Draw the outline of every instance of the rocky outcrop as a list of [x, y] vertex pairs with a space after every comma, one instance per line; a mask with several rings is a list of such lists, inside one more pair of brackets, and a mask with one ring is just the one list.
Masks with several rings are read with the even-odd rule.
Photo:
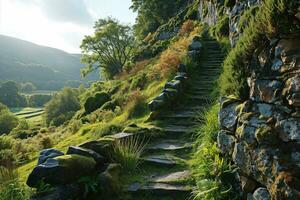
[[[35, 200], [55, 200], [68, 199], [72, 200], [79, 199], [93, 199], [91, 196], [95, 195], [102, 198], [109, 199], [113, 199], [120, 189], [119, 181], [119, 177], [121, 170], [121, 166], [117, 164], [113, 164], [113, 160], [111, 158], [112, 146], [115, 139], [110, 138], [87, 142], [78, 146], [70, 146], [67, 151], [66, 156], [64, 153], [54, 149], [48, 149], [41, 151], [38, 163], [29, 176], [27, 180], [27, 185], [34, 188], [38, 188], [44, 185], [49, 185], [53, 188], [50, 191], [35, 195], [30, 199]], [[85, 180], [93, 180], [93, 185], [95, 194], [91, 194], [86, 191], [87, 184]]]
[[218, 144], [224, 155], [230, 156], [239, 169], [239, 175], [241, 184], [243, 191], [243, 198], [248, 200], [259, 199], [272, 199], [279, 200], [300, 199], [300, 155], [299, 151], [300, 147], [300, 114], [299, 116], [300, 89], [299, 85], [300, 81], [299, 73], [300, 65], [300, 42], [299, 35], [289, 35], [283, 38], [273, 38], [264, 46], [257, 49], [253, 55], [249, 72], [248, 85], [250, 89], [249, 98], [245, 100], [241, 100], [232, 97], [222, 98], [221, 103], [221, 109], [219, 115], [219, 121], [223, 130], [218, 135]]

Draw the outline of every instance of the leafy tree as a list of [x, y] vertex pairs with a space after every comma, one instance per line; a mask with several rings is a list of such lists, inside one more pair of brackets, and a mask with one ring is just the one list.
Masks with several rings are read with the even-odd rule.
[[23, 107], [27, 105], [27, 102], [25, 97], [19, 94], [20, 87], [16, 82], [12, 81], [8, 81], [3, 83], [0, 85], [0, 102], [1, 102], [9, 107]]
[[84, 76], [93, 71], [99, 68], [101, 68], [106, 78], [110, 79], [114, 77], [118, 73], [122, 72], [124, 66], [126, 62], [130, 60], [131, 52], [134, 40], [131, 27], [126, 25], [120, 24], [117, 20], [110, 18], [105, 19], [101, 19], [96, 22], [94, 27], [95, 33], [90, 36], [86, 36], [83, 40], [81, 45], [82, 53], [82, 62], [88, 65], [86, 67], [82, 72]]
[[24, 92], [29, 93], [35, 90], [36, 90], [36, 89], [35, 85], [30, 82], [28, 82], [21, 85], [21, 91]]
[[172, 17], [178, 13], [178, 12], [183, 6], [187, 1], [185, 0], [163, 0], [165, 1], [159, 0], [132, 0], [132, 4], [131, 9], [136, 12], [138, 12], [138, 15], [136, 20], [136, 24], [134, 27], [136, 35], [139, 39], [143, 39], [144, 37], [148, 35], [149, 32], [155, 32], [157, 28], [161, 25], [165, 23]]
[[55, 95], [53, 97], [46, 105], [45, 108], [45, 116], [47, 125], [51, 125], [58, 126], [62, 124], [66, 121], [72, 118], [76, 111], [80, 109], [80, 105], [78, 97], [79, 95], [76, 89], [66, 88], [65, 87], [62, 91]]
[[14, 129], [18, 124], [18, 120], [9, 110], [6, 106], [0, 103], [0, 135], [6, 133], [6, 134], [10, 133], [10, 131]]

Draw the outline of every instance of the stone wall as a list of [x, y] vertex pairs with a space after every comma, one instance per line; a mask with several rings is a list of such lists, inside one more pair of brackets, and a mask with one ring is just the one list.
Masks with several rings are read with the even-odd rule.
[[218, 135], [218, 144], [224, 155], [231, 157], [233, 162], [238, 168], [238, 174], [243, 198], [248, 200], [257, 199], [293, 200], [300, 199], [300, 87], [300, 34], [286, 35], [279, 38], [271, 38], [267, 41], [262, 41], [254, 53], [249, 66], [249, 76], [247, 80], [250, 89], [249, 98], [243, 101], [233, 97], [223, 97], [221, 100], [221, 109], [219, 115], [219, 119], [222, 129]]

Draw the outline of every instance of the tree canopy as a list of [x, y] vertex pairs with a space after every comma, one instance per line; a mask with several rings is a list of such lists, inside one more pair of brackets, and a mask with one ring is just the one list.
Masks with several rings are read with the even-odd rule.
[[27, 105], [27, 102], [25, 97], [19, 94], [20, 87], [17, 82], [12, 81], [8, 81], [1, 84], [0, 85], [0, 102], [4, 104], [9, 107], [23, 107]]
[[185, 0], [163, 0], [165, 1], [159, 0], [132, 0], [132, 4], [131, 9], [136, 12], [138, 12], [138, 16], [136, 21], [136, 25], [134, 27], [136, 35], [139, 39], [143, 39], [149, 32], [154, 32], [161, 25], [165, 23], [172, 17], [178, 13], [178, 12], [183, 6], [187, 1]]
[[81, 46], [82, 52], [82, 62], [88, 65], [86, 67], [82, 72], [84, 76], [93, 71], [100, 68], [106, 78], [110, 79], [114, 77], [118, 73], [122, 72], [123, 68], [127, 61], [129, 61], [131, 56], [131, 52], [134, 40], [131, 27], [127, 25], [120, 24], [117, 20], [110, 18], [105, 19], [101, 19], [96, 22], [94, 27], [95, 31], [93, 35], [85, 37], [82, 42]]

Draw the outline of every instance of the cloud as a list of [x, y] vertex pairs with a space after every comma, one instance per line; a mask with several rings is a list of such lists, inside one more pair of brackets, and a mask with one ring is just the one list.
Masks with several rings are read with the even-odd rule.
[[26, 4], [27, 6], [34, 5], [40, 8], [43, 14], [49, 19], [58, 22], [67, 22], [77, 24], [79, 25], [90, 26], [93, 24], [93, 20], [91, 15], [89, 12], [84, 0], [12, 0], [25, 5]]
[[39, 3], [40, 7], [47, 16], [49, 19], [61, 22], [69, 22], [78, 24], [83, 25], [91, 25], [93, 22], [92, 18], [84, 1], [82, 0], [38, 0], [37, 2]]

